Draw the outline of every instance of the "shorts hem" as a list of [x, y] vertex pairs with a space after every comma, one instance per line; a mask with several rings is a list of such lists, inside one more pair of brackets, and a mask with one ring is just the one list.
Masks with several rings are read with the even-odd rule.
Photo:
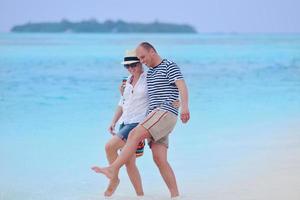
[[151, 150], [151, 147], [153, 143], [155, 144], [159, 144], [164, 146], [168, 149], [169, 148], [169, 144], [157, 142], [153, 140], [149, 142], [148, 141], [148, 145]]

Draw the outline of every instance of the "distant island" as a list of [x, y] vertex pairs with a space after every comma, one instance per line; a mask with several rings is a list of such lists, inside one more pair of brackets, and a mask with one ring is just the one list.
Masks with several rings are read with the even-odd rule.
[[190, 25], [182, 24], [164, 23], [160, 22], [146, 23], [131, 23], [125, 22], [121, 20], [116, 21], [108, 20], [100, 24], [97, 20], [87, 20], [79, 22], [71, 22], [67, 20], [63, 20], [60, 22], [54, 22], [32, 23], [27, 23], [23, 25], [19, 25], [15, 26], [11, 29], [11, 32], [26, 33], [26, 32], [35, 33], [97, 33], [197, 33], [196, 29]]

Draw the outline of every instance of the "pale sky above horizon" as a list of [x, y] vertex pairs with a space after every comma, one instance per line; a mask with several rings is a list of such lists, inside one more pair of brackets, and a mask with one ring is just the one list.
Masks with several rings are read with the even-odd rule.
[[129, 22], [152, 22], [156, 20], [163, 22], [182, 23], [186, 23], [195, 27], [198, 32], [276, 32], [291, 33], [295, 32], [300, 33], [300, 0], [198, 0], [187, 0], [183, 1], [159, 0], [144, 1], [132, 0], [125, 1], [119, 0], [30, 0], [0, 0], [0, 32], [8, 32], [14, 25], [18, 25], [30, 22], [57, 22], [63, 19], [67, 19], [71, 21], [78, 21], [90, 19], [95, 19], [102, 22], [108, 19], [115, 20], [120, 19]]

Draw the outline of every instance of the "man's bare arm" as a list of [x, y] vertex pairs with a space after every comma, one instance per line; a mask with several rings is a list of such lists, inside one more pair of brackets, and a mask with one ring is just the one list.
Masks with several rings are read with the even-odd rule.
[[184, 80], [176, 80], [175, 83], [179, 91], [181, 104], [181, 112], [180, 117], [183, 123], [187, 123], [190, 118], [190, 114], [188, 104], [188, 90]]

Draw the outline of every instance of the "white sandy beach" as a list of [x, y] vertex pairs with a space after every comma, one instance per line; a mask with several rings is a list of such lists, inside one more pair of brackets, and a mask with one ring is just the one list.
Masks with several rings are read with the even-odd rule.
[[[193, 200], [197, 199], [212, 200], [300, 200], [300, 127], [298, 122], [290, 122], [285, 124], [278, 124], [266, 123], [252, 128], [256, 132], [255, 136], [240, 136], [236, 137], [233, 133], [231, 138], [214, 138], [215, 144], [209, 144], [219, 146], [218, 152], [214, 152], [219, 156], [212, 155], [211, 159], [220, 163], [211, 165], [211, 169], [205, 169], [205, 167], [199, 166], [199, 170], [195, 174], [195, 168], [189, 171], [188, 166], [177, 172], [182, 195], [180, 199], [185, 200]], [[163, 183], [159, 181], [155, 183], [151, 183], [149, 177], [144, 177], [144, 184], [146, 195], [143, 199], [148, 200], [159, 200], [170, 199]], [[123, 182], [116, 193], [111, 199], [119, 200], [132, 199], [137, 199], [133, 193], [128, 194], [124, 191], [130, 190], [131, 185], [127, 185]], [[238, 161], [233, 156], [239, 154], [239, 152], [244, 152], [245, 156]], [[89, 196], [88, 199], [102, 199], [100, 192], [98, 196]], [[198, 163], [205, 163], [205, 161], [194, 161]], [[154, 169], [153, 176], [158, 176]], [[244, 131], [250, 134], [249, 129]], [[271, 132], [266, 134], [267, 129]], [[265, 133], [260, 135], [259, 132]]]

